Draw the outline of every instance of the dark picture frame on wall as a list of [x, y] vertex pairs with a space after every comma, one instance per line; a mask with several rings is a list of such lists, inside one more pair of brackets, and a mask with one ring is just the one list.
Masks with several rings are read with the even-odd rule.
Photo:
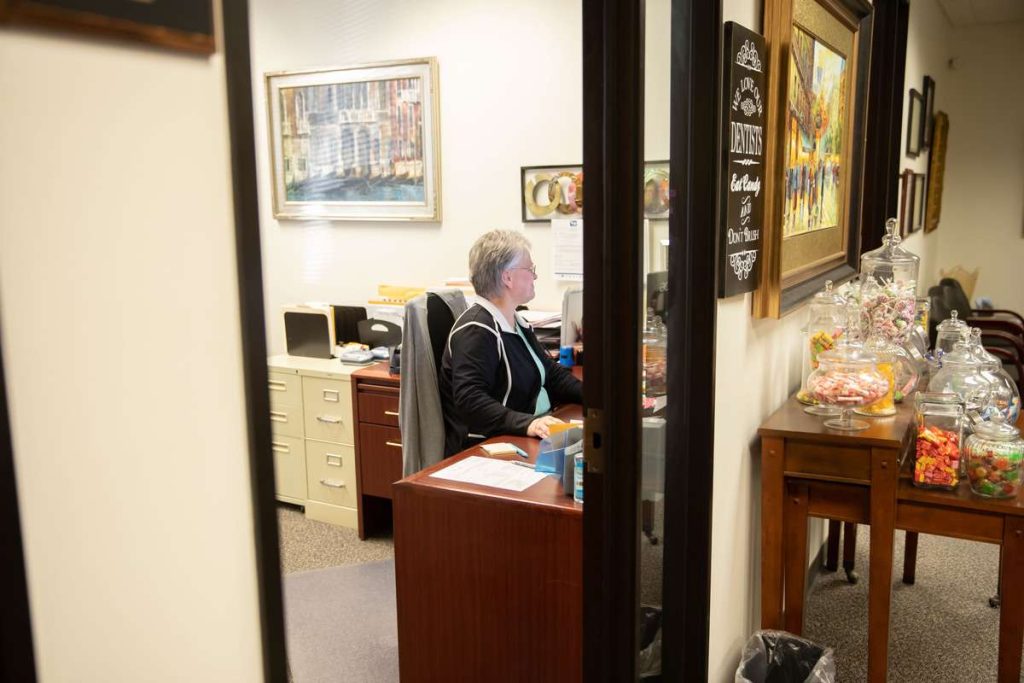
[[913, 179], [914, 173], [912, 169], [905, 169], [900, 176], [900, 186], [901, 190], [900, 201], [900, 229], [901, 237], [906, 238], [912, 231], [913, 193]]
[[201, 54], [212, 54], [216, 49], [212, 0], [176, 0], [172, 2], [125, 2], [121, 0], [0, 0], [0, 23], [14, 23], [100, 34]]
[[872, 27], [872, 5], [864, 0], [765, 0], [764, 30], [768, 48], [768, 113], [765, 130], [765, 203], [762, 278], [753, 298], [753, 316], [759, 318], [777, 318], [801, 304], [824, 286], [825, 281], [843, 282], [857, 273], [861, 233], [860, 210], [864, 186], [864, 148]]
[[923, 139], [924, 107], [924, 100], [922, 94], [915, 89], [911, 89], [908, 109], [906, 155], [912, 158], [917, 158], [920, 154], [922, 150]]
[[911, 233], [916, 232], [921, 230], [924, 226], [925, 207], [926, 197], [926, 175], [922, 173], [913, 173], [912, 184], [913, 207], [911, 219]]
[[924, 75], [924, 82], [923, 96], [924, 100], [924, 119], [922, 129], [922, 149], [926, 149], [930, 148], [932, 144], [934, 125], [935, 82], [930, 76]]

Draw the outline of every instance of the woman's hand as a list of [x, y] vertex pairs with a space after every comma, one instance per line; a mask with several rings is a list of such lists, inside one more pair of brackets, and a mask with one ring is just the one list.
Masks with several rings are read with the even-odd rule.
[[528, 428], [528, 435], [540, 438], [548, 438], [550, 431], [549, 429], [551, 425], [564, 423], [559, 419], [549, 415], [538, 418], [531, 422]]

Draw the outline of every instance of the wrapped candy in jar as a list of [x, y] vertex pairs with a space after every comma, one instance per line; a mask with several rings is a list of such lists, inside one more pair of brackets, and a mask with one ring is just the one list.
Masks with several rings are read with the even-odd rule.
[[917, 432], [916, 437], [912, 482], [917, 487], [951, 490], [957, 487], [961, 479], [961, 451], [963, 431], [963, 405], [955, 394], [918, 393], [915, 398]]
[[1003, 421], [1000, 415], [975, 427], [975, 432], [966, 439], [964, 446], [964, 456], [967, 461], [967, 470], [972, 490], [977, 495], [994, 498], [1011, 498], [1018, 494], [1021, 484], [1021, 466], [1024, 455], [1024, 441], [1020, 437], [1019, 430]]
[[904, 340], [914, 325], [917, 311], [916, 290], [920, 258], [903, 248], [895, 219], [889, 219], [886, 223], [886, 231], [882, 247], [862, 254], [860, 275], [861, 283], [860, 300], [861, 324], [862, 332], [869, 337], [881, 336], [892, 342], [899, 343]]
[[818, 366], [818, 357], [821, 353], [831, 350], [843, 335], [846, 327], [845, 301], [833, 291], [832, 281], [826, 281], [824, 290], [815, 295], [810, 302], [808, 324], [802, 331], [803, 337], [803, 383], [796, 397], [799, 402], [814, 406], [806, 411], [815, 414], [834, 414], [838, 412], [833, 408], [818, 405], [808, 390], [806, 380]]
[[857, 431], [868, 428], [868, 422], [850, 419], [852, 409], [869, 405], [884, 397], [890, 390], [890, 383], [877, 368], [878, 357], [860, 347], [847, 344], [839, 344], [836, 348], [819, 355], [819, 366], [808, 379], [807, 384], [812, 396], [822, 404], [836, 406], [841, 409], [841, 417], [824, 421], [824, 426], [842, 431]]

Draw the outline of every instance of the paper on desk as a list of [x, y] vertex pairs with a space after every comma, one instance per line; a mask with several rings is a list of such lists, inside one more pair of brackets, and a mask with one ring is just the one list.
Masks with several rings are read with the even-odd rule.
[[461, 482], [493, 487], [507, 490], [521, 492], [545, 478], [546, 475], [505, 461], [476, 456], [471, 456], [430, 475], [432, 477]]

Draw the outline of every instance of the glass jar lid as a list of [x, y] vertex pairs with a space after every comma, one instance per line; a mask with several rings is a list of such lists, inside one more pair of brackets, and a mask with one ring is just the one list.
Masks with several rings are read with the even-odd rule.
[[891, 218], [886, 221], [886, 233], [883, 238], [881, 247], [864, 253], [861, 258], [861, 273], [870, 273], [880, 269], [879, 266], [887, 266], [883, 269], [895, 268], [901, 270], [908, 269], [915, 278], [919, 268], [920, 257], [908, 251], [900, 245], [902, 240], [898, 230], [896, 230], [897, 222], [895, 218]]
[[865, 367], [876, 365], [878, 361], [878, 356], [859, 344], [845, 343], [840, 343], [835, 348], [821, 353], [818, 357], [819, 363], [826, 366]]
[[955, 309], [950, 312], [950, 317], [947, 319], [939, 323], [936, 328], [939, 334], [943, 334], [954, 331], [954, 330], [962, 332], [963, 328], [969, 327], [966, 322], [958, 318], [958, 313]]
[[982, 334], [982, 330], [979, 328], [970, 327], [970, 350], [976, 360], [987, 369], [1002, 370], [1002, 363], [1000, 359], [988, 351], [984, 346], [981, 339]]
[[942, 356], [943, 368], [947, 366], [958, 369], [965, 368], [977, 367], [979, 363], [965, 341], [958, 341], [954, 346], [952, 351]]
[[1018, 438], [1020, 431], [1015, 427], [1005, 422], [1001, 414], [997, 413], [990, 420], [977, 424], [974, 429], [975, 433], [983, 438], [992, 440], [1005, 441], [1013, 440]]

